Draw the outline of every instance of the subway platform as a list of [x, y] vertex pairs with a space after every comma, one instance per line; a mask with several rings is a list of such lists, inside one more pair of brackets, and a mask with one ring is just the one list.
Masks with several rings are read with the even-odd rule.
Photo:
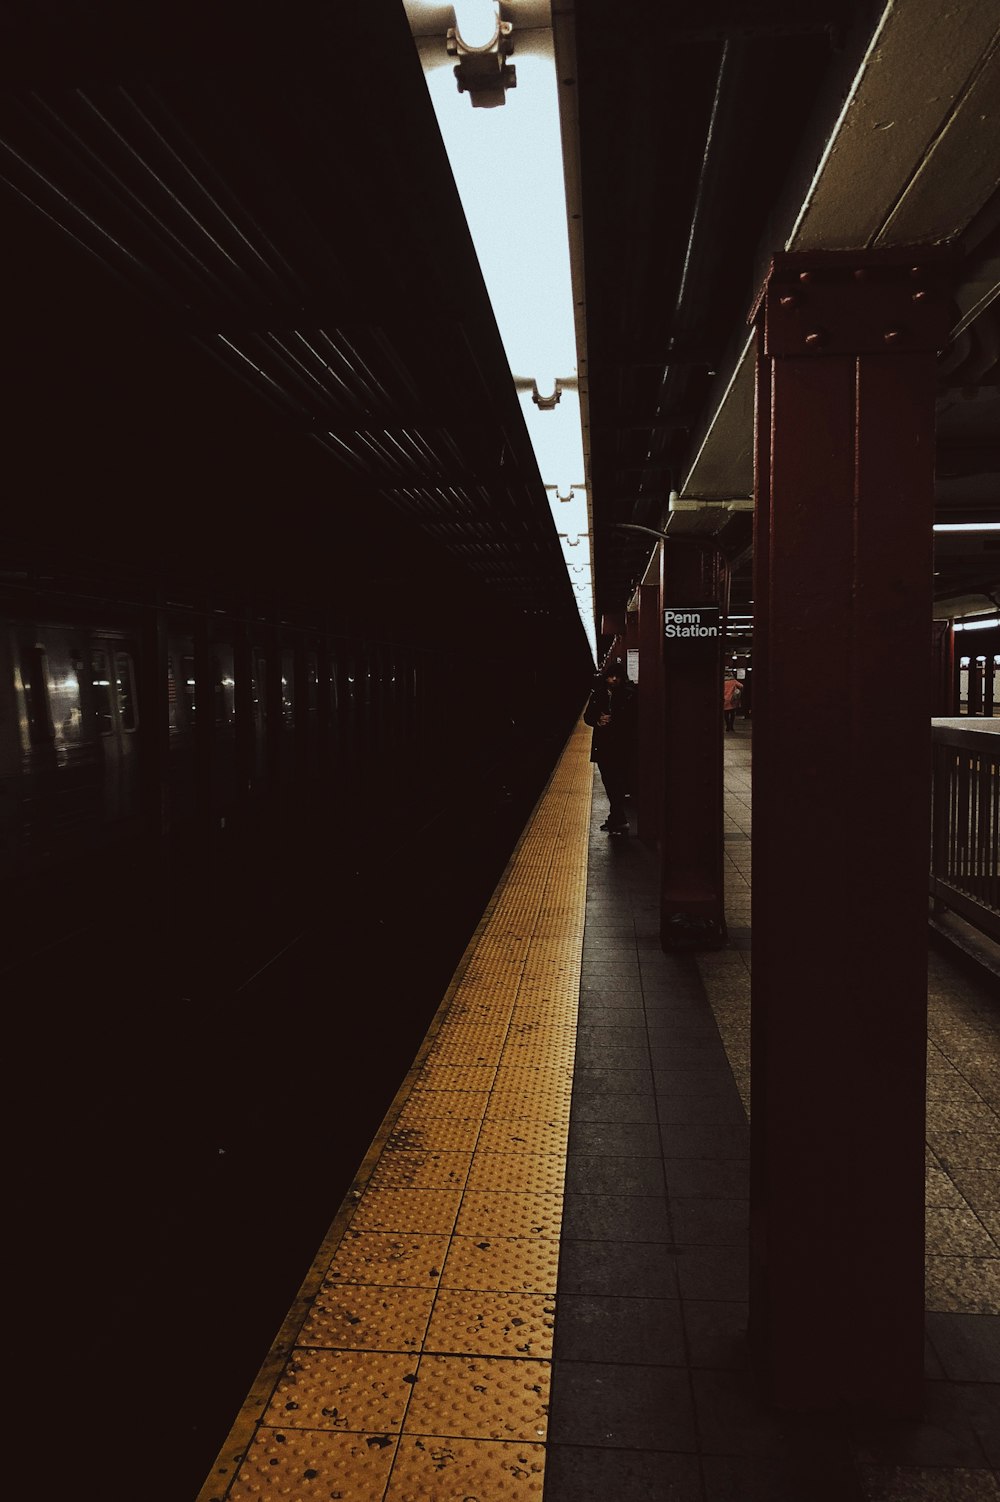
[[349, 1502], [529, 1502], [886, 1502], [1000, 1499], [1000, 1004], [989, 987], [932, 952], [930, 964], [925, 1417], [919, 1424], [775, 1413], [758, 1399], [747, 1356], [750, 885], [750, 724], [726, 736], [727, 949], [671, 956], [659, 949], [658, 858], [638, 841], [600, 833], [607, 807], [582, 725], [574, 732], [401, 1087], [201, 1492], [199, 1502], [337, 1498]]

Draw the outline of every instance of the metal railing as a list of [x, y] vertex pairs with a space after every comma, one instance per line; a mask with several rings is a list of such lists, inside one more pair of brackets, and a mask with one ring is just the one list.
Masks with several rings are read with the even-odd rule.
[[1000, 942], [1000, 719], [966, 721], [932, 720], [933, 769], [932, 834], [930, 890], [936, 908], [947, 908]]

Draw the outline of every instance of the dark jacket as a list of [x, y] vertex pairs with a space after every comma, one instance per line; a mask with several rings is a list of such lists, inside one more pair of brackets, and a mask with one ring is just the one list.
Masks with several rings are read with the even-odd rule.
[[[584, 722], [593, 727], [593, 733], [590, 760], [601, 764], [620, 763], [627, 766], [631, 761], [635, 745], [637, 713], [637, 687], [628, 679], [622, 680], [613, 688], [602, 678], [592, 691], [584, 715]], [[610, 722], [603, 727], [597, 723], [602, 713], [610, 713]]]

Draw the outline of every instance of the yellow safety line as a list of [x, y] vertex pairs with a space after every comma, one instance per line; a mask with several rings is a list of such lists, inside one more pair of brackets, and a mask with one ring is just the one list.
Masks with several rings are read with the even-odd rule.
[[295, 1501], [342, 1494], [358, 1502], [474, 1494], [480, 1499], [541, 1497], [557, 1269], [584, 922], [592, 780], [589, 763], [589, 731], [576, 727], [468, 946], [414, 1061], [340, 1208], [201, 1492], [197, 1502], [279, 1498]]

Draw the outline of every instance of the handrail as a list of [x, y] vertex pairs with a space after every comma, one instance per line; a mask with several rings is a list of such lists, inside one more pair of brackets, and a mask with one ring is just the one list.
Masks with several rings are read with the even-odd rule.
[[933, 779], [931, 861], [929, 887], [936, 909], [947, 908], [1000, 942], [1000, 719], [932, 719]]

